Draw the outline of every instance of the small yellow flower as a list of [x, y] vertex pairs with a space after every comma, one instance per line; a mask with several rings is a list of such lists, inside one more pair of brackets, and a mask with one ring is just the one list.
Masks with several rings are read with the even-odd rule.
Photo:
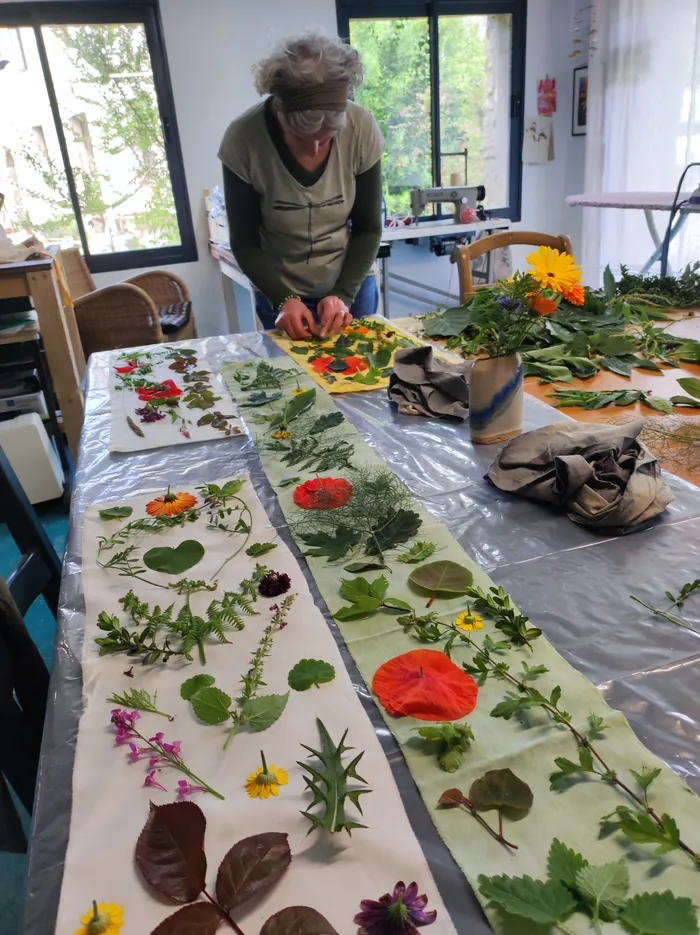
[[121, 928], [124, 924], [124, 908], [118, 904], [93, 901], [92, 908], [81, 917], [81, 926], [73, 935], [119, 935]]
[[465, 610], [458, 615], [455, 622], [456, 627], [464, 631], [476, 631], [484, 628], [483, 617], [469, 610]]
[[288, 784], [288, 774], [284, 769], [278, 768], [273, 764], [267, 765], [264, 755], [261, 751], [262, 766], [249, 776], [245, 784], [245, 789], [250, 798], [266, 798], [279, 795], [279, 786]]
[[293, 389], [292, 393], [295, 397], [296, 396], [300, 395], [307, 391], [300, 387], [296, 387], [298, 388]]
[[282, 439], [284, 440], [292, 438], [292, 432], [285, 430], [278, 430], [272, 433], [271, 432], [271, 437], [275, 439]]

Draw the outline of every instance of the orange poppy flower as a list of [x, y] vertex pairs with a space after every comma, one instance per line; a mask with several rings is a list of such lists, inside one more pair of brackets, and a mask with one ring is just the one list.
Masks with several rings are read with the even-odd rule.
[[309, 510], [314, 509], [334, 509], [342, 506], [351, 498], [353, 487], [349, 482], [341, 478], [317, 478], [308, 481], [296, 487], [293, 496], [295, 504], [303, 509]]
[[545, 296], [541, 293], [531, 293], [529, 297], [529, 307], [538, 314], [544, 316], [552, 314], [557, 310], [558, 306], [557, 302]]
[[359, 334], [365, 335], [369, 333], [370, 329], [364, 326], [356, 327], [349, 326], [348, 330], [352, 331]]
[[585, 301], [585, 294], [583, 285], [577, 283], [566, 289], [562, 293], [564, 299], [571, 304], [579, 306], [583, 305]]
[[443, 653], [435, 650], [421, 649], [408, 652], [392, 659], [380, 666], [373, 678], [372, 689], [391, 716], [411, 716], [422, 720], [447, 721], [459, 719], [475, 709], [478, 693], [478, 686], [475, 680]]
[[334, 361], [334, 357], [329, 355], [327, 356], [322, 356], [317, 358], [311, 362], [311, 366], [319, 373], [324, 373], [328, 366]]
[[197, 498], [186, 492], [172, 493], [169, 488], [166, 494], [151, 501], [146, 506], [146, 512], [151, 516], [176, 516], [195, 506], [197, 502]]

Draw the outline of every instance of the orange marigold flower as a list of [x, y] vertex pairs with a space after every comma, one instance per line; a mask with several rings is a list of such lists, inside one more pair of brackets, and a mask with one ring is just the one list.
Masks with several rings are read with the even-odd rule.
[[296, 487], [293, 496], [295, 504], [303, 509], [334, 509], [343, 506], [351, 498], [353, 487], [349, 482], [341, 478], [315, 478]]
[[151, 516], [176, 516], [195, 506], [197, 502], [197, 498], [186, 492], [172, 493], [169, 488], [167, 493], [161, 497], [157, 497], [146, 505], [146, 512]]
[[529, 299], [529, 307], [538, 314], [544, 316], [552, 314], [557, 310], [558, 306], [557, 302], [540, 293], [531, 293]]
[[583, 285], [579, 284], [575, 284], [569, 288], [564, 290], [562, 293], [564, 299], [571, 304], [579, 306], [583, 305], [585, 301], [585, 294]]

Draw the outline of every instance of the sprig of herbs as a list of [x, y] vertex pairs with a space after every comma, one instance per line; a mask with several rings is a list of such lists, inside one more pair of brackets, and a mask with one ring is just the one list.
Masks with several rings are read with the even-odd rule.
[[133, 688], [125, 690], [122, 694], [114, 693], [106, 700], [110, 703], [133, 709], [155, 714], [163, 716], [172, 722], [174, 717], [158, 709], [156, 705], [157, 697], [157, 691], [152, 696], [146, 689], [139, 689]]

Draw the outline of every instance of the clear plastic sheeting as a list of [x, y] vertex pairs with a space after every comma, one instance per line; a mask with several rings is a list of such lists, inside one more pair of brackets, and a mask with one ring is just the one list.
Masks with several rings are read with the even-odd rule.
[[[482, 478], [499, 448], [472, 446], [467, 426], [397, 415], [384, 390], [338, 396], [333, 400], [418, 499], [517, 602], [568, 661], [599, 686], [609, 703], [624, 712], [642, 741], [700, 792], [700, 635], [654, 616], [629, 599], [632, 593], [658, 607], [667, 588], [676, 593], [683, 583], [700, 576], [700, 490], [670, 474], [665, 477], [677, 497], [662, 517], [645, 530], [620, 538], [605, 536], [570, 522], [563, 513], [499, 492]], [[187, 486], [247, 470], [271, 521], [299, 557], [250, 438], [228, 439], [130, 454], [109, 453], [108, 353], [91, 357], [81, 451], [75, 482], [53, 670], [31, 843], [25, 935], [50, 935], [54, 932], [70, 818], [72, 769], [81, 704], [81, 651], [84, 617], [81, 571], [82, 516], [86, 504], [129, 496], [142, 489]], [[339, 643], [357, 691], [385, 749], [409, 815], [458, 932], [478, 935], [491, 931], [467, 883], [438, 836], [399, 751], [344, 646], [304, 561], [300, 561], [307, 581]], [[261, 333], [187, 342], [217, 370], [222, 360], [281, 356], [279, 349]], [[526, 430], [561, 420], [561, 413], [526, 395], [525, 412]], [[110, 847], [109, 842], [95, 842], [95, 847]]]

